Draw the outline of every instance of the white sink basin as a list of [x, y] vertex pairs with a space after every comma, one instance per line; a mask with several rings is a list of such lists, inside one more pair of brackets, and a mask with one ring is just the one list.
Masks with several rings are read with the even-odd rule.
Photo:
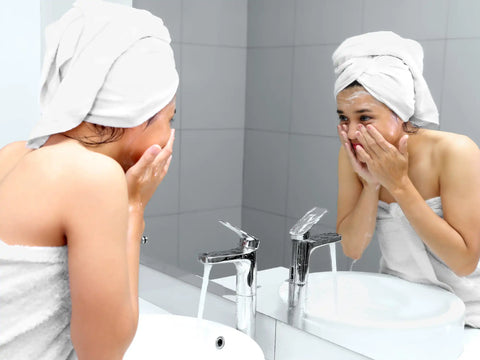
[[[464, 319], [465, 308], [463, 302], [454, 294], [436, 287], [412, 283], [389, 275], [355, 272], [337, 272], [336, 280], [332, 272], [311, 273], [308, 278], [307, 300], [305, 305], [304, 328], [310, 330], [329, 340], [374, 359], [457, 359], [463, 349]], [[284, 283], [280, 288], [280, 296], [286, 303], [288, 298], [288, 283]]]
[[191, 317], [168, 314], [151, 314], [140, 314], [137, 332], [133, 341], [124, 357], [124, 360], [175, 359], [239, 359], [264, 360], [263, 352], [257, 343], [246, 335], [230, 327], [214, 322]]

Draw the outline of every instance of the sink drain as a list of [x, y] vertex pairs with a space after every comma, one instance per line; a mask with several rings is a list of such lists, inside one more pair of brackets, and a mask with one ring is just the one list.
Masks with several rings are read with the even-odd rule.
[[225, 346], [225, 340], [223, 336], [218, 336], [215, 342], [215, 344], [216, 348], [220, 350], [221, 349]]

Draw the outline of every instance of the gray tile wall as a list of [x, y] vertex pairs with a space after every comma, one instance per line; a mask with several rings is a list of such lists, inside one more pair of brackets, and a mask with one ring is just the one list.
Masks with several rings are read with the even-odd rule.
[[[248, 4], [248, 32], [244, 175], [242, 224], [246, 231], [250, 230], [262, 240], [259, 259], [259, 269], [280, 265], [289, 266], [291, 249], [288, 231], [298, 218], [314, 206], [326, 207], [329, 212], [318, 227], [320, 231], [334, 231], [336, 214], [337, 172], [338, 141], [336, 137], [336, 107], [333, 92], [334, 78], [330, 55], [341, 40], [362, 31], [364, 2], [356, 0], [324, 1], [312, 0], [280, 1], [259, 1], [251, 0]], [[330, 256], [328, 250], [321, 249], [313, 254], [313, 270], [326, 270], [330, 268]], [[339, 268], [349, 267], [349, 262], [337, 246]]]
[[[290, 264], [290, 242], [287, 231], [301, 215], [315, 205], [329, 208], [329, 213], [318, 227], [323, 231], [333, 231], [336, 225], [337, 161], [338, 148], [331, 53], [346, 37], [369, 31], [390, 30], [419, 41], [425, 49], [424, 73], [440, 112], [441, 129], [469, 135], [475, 142], [480, 143], [480, 124], [477, 120], [480, 89], [480, 26], [476, 20], [480, 7], [477, 0], [219, 0], [134, 0], [134, 7], [146, 8], [162, 17], [171, 31], [182, 83], [177, 98], [178, 115], [175, 125], [178, 130], [174, 161], [165, 181], [148, 208], [147, 229], [162, 235], [158, 242], [142, 254], [144, 261], [161, 258], [200, 274], [202, 268], [192, 260], [198, 252], [234, 245], [236, 239], [216, 224], [218, 217], [240, 225], [263, 240], [259, 252], [259, 269]], [[365, 271], [377, 271], [379, 251], [375, 239], [353, 269]], [[321, 249], [313, 255], [313, 270], [327, 270], [330, 265], [328, 251]], [[349, 268], [351, 261], [343, 256], [341, 248], [337, 246], [337, 260], [340, 270]], [[172, 249], [161, 251], [162, 242], [173, 244]]]
[[[177, 96], [177, 113], [175, 117], [176, 139], [172, 163], [169, 172], [146, 209], [146, 231], [151, 241], [142, 248], [141, 262], [154, 267], [157, 259], [177, 266], [200, 275], [204, 268], [196, 261], [198, 253], [218, 249], [225, 249], [236, 246], [236, 239], [218, 223], [219, 218], [241, 226], [241, 216], [244, 144], [247, 20], [247, 0], [133, 0], [133, 7], [145, 9], [162, 18], [170, 31], [177, 65], [181, 80]], [[212, 271], [212, 276], [235, 274], [233, 266], [229, 265]]]
[[[322, 0], [268, 1], [250, 0], [248, 4], [248, 34], [246, 100], [246, 117], [243, 201], [243, 228], [255, 230], [262, 241], [262, 253], [269, 254], [260, 258], [259, 268], [290, 264], [290, 241], [287, 235], [289, 229], [301, 215], [315, 205], [328, 208], [329, 212], [320, 225], [320, 230], [331, 231], [335, 229], [336, 213], [338, 141], [336, 135], [336, 106], [333, 94], [334, 75], [331, 60], [332, 51], [347, 37], [369, 31], [390, 30], [419, 41], [424, 49], [424, 73], [440, 112], [441, 129], [468, 135], [480, 145], [480, 124], [477, 113], [480, 103], [480, 26], [476, 18], [480, 11], [479, 1], [473, 0], [403, 0]], [[380, 253], [375, 238], [362, 258], [354, 264], [354, 269], [364, 271], [377, 271]], [[313, 270], [325, 270], [330, 268], [329, 251], [323, 249], [313, 254]], [[341, 269], [348, 269], [351, 263], [337, 245], [337, 263]], [[284, 231], [280, 233], [277, 228], [283, 221]], [[283, 245], [283, 255], [279, 249]]]

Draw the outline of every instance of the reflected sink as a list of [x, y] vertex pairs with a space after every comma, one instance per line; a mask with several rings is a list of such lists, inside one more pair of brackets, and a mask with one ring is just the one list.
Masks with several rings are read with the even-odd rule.
[[[333, 272], [309, 273], [307, 295], [304, 311], [303, 329], [316, 333], [324, 338], [374, 359], [456, 359], [463, 351], [464, 317], [465, 308], [463, 302], [454, 294], [436, 287], [409, 282], [389, 275], [357, 272], [337, 272], [336, 278]], [[288, 304], [288, 285], [286, 281], [280, 288], [280, 296], [284, 302]]]
[[141, 313], [135, 338], [124, 356], [124, 360], [173, 359], [241, 359], [264, 360], [263, 352], [257, 343], [246, 335], [235, 329], [219, 323], [185, 316], [166, 314], [145, 314]]

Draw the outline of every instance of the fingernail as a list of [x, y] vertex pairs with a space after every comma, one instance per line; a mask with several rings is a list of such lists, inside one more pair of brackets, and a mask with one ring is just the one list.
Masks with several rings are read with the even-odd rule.
[[161, 147], [157, 144], [154, 145], [149, 148], [149, 153], [155, 156], [159, 154], [161, 150]]

